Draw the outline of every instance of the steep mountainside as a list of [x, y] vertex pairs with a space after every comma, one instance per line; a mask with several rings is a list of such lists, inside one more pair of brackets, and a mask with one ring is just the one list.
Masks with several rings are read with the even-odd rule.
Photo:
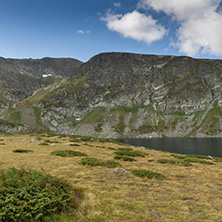
[[[64, 76], [68, 76], [73, 69], [77, 67], [83, 63], [74, 59], [69, 58], [53, 59], [55, 58], [32, 59], [21, 59], [23, 60], [15, 59], [7, 59], [0, 57], [0, 109], [4, 107], [17, 101], [22, 100], [33, 94], [33, 91], [43, 86], [45, 86], [59, 78], [63, 78]], [[50, 74], [47, 78], [42, 76]]]
[[221, 90], [222, 78], [222, 60], [201, 60], [188, 57], [163, 56], [131, 54], [127, 53], [104, 53], [91, 58], [88, 62], [81, 65], [77, 68], [73, 70], [68, 80], [64, 80], [47, 86], [38, 90], [31, 96], [1, 113], [1, 117], [14, 123], [21, 124], [28, 129], [47, 129], [58, 133], [81, 134], [105, 137], [148, 137], [153, 136], [157, 137], [162, 136], [222, 136], [222, 94]]

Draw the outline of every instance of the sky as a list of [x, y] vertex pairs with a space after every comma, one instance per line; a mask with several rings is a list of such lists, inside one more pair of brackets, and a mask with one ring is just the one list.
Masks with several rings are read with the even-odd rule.
[[86, 61], [95, 55], [104, 52], [126, 52], [147, 54], [191, 56], [195, 58], [203, 58], [222, 59], [222, 0], [0, 0], [0, 56], [7, 58], [16, 58], [71, 57], [82, 61]]

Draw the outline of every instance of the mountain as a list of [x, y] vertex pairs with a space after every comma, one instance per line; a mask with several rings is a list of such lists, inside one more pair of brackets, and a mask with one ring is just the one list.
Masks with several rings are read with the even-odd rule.
[[0, 109], [8, 105], [13, 103], [24, 99], [32, 95], [35, 90], [43, 86], [50, 84], [56, 80], [68, 76], [71, 71], [83, 63], [75, 59], [67, 58], [54, 58], [32, 59], [7, 59], [0, 57]]
[[122, 53], [103, 53], [93, 57], [89, 61], [74, 68], [68, 77], [38, 89], [32, 95], [1, 112], [0, 117], [5, 120], [24, 127], [28, 130], [46, 130], [59, 133], [76, 134], [105, 137], [155, 137], [214, 136], [222, 136], [222, 87], [222, 60], [195, 59], [188, 57], [165, 56]]

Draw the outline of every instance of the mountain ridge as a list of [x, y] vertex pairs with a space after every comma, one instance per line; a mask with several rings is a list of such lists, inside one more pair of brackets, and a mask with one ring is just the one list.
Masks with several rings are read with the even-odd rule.
[[222, 60], [196, 59], [189, 57], [151, 55], [147, 55], [127, 53], [102, 53], [91, 58], [86, 63], [82, 63], [71, 71], [69, 76], [50, 85], [41, 88], [33, 95], [20, 102], [16, 103], [14, 108], [10, 110], [6, 109], [0, 113], [1, 118], [13, 122], [11, 116], [15, 113], [19, 113], [20, 117], [25, 115], [22, 113], [32, 113], [32, 124], [27, 123], [24, 118], [17, 118], [17, 124], [24, 124], [27, 128], [38, 129], [46, 128], [50, 131], [60, 133], [77, 134], [104, 137], [150, 137], [177, 136], [181, 137], [188, 136], [222, 136], [222, 113], [221, 109], [222, 105]]

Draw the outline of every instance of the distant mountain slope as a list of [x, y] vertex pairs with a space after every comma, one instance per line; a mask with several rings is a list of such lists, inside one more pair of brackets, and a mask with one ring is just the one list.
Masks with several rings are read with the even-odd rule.
[[[54, 81], [59, 78], [67, 77], [73, 69], [74, 69], [83, 63], [75, 59], [67, 58], [54, 58], [32, 59], [7, 59], [0, 57], [0, 108], [2, 108], [9, 104], [26, 98], [31, 95], [32, 95], [33, 91]], [[44, 75], [47, 76], [49, 77], [43, 77]]]
[[31, 129], [46, 129], [60, 133], [81, 134], [105, 137], [146, 137], [153, 136], [157, 137], [162, 136], [222, 136], [222, 90], [221, 86], [222, 82], [222, 60], [217, 60], [195, 59], [188, 57], [146, 55], [123, 53], [103, 53], [92, 58], [87, 62], [79, 66], [71, 72], [69, 79], [58, 82], [38, 90], [34, 95], [16, 104], [16, 106], [1, 113], [2, 118], [15, 123], [22, 124]]

